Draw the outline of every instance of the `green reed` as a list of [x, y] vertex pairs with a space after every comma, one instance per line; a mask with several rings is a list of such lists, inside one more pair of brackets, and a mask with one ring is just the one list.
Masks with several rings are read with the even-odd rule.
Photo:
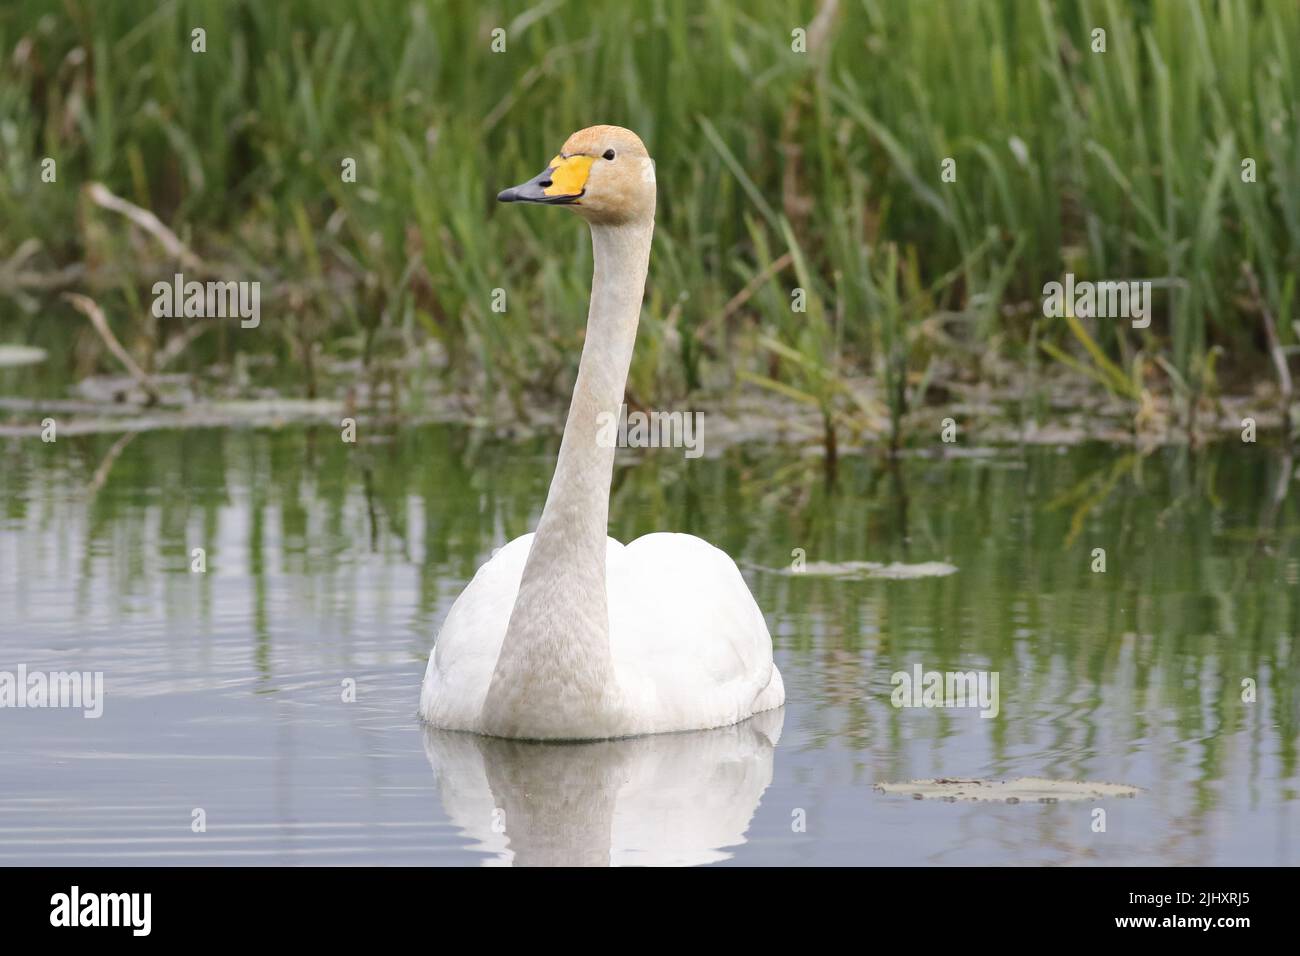
[[[1066, 323], [1041, 319], [1042, 285], [1068, 271], [1089, 279], [1153, 278], [1160, 283], [1151, 328], [1093, 319], [1086, 335], [1116, 366], [1159, 391], [1199, 392], [1212, 354], [1227, 386], [1271, 376], [1258, 310], [1271, 309], [1284, 347], [1292, 347], [1300, 213], [1300, 6], [1284, 0], [1078, 0], [855, 0], [834, 5], [780, 0], [490, 3], [376, 0], [360, 16], [346, 4], [315, 2], [14, 0], [0, 14], [0, 268], [32, 238], [41, 244], [23, 268], [40, 273], [84, 265], [70, 286], [96, 296], [130, 348], [147, 355], [172, 331], [148, 320], [149, 285], [177, 265], [121, 218], [89, 204], [80, 187], [93, 180], [157, 216], [225, 278], [261, 278], [275, 293], [260, 334], [205, 335], [197, 350], [272, 352], [304, 379], [318, 356], [369, 363], [418, 356], [486, 395], [563, 395], [582, 339], [591, 252], [581, 225], [552, 210], [497, 209], [495, 192], [537, 171], [572, 129], [604, 121], [636, 128], [656, 156], [660, 198], [654, 262], [630, 389], [639, 403], [678, 401], [696, 391], [759, 378], [810, 396], [835, 432], [852, 375], [875, 376], [897, 422], [907, 382], [929, 377], [938, 351], [952, 369], [977, 370], [988, 351], [1032, 367], [1040, 344], [1090, 364], [1091, 354]], [[0, 282], [0, 339], [85, 337], [84, 322], [54, 299]], [[1263, 303], [1243, 293], [1243, 262], [1258, 276]], [[40, 183], [40, 159], [58, 160], [58, 183]], [[191, 53], [191, 29], [207, 30], [207, 53]], [[809, 29], [808, 52], [792, 50], [793, 29]], [[343, 158], [357, 161], [357, 183], [341, 181]], [[803, 314], [789, 308], [797, 286], [812, 304]], [[1106, 52], [1092, 53], [1092, 29], [1106, 30]], [[506, 30], [506, 52], [492, 53], [493, 29]], [[1242, 182], [1243, 159], [1256, 161], [1257, 182]], [[943, 160], [956, 160], [956, 182], [940, 180]], [[506, 290], [506, 312], [493, 311], [494, 289]]]

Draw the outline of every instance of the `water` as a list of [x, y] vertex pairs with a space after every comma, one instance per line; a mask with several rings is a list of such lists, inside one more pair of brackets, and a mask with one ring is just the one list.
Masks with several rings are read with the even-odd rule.
[[[705, 536], [737, 558], [769, 622], [790, 699], [785, 709], [732, 729], [599, 744], [539, 746], [426, 731], [414, 715], [423, 668], [438, 623], [490, 549], [533, 527], [549, 478], [555, 443], [503, 444], [457, 427], [429, 427], [346, 447], [332, 430], [199, 431], [0, 442], [0, 671], [103, 671], [104, 715], [86, 720], [78, 710], [0, 709], [0, 863], [421, 864], [732, 862], [742, 864], [1297, 864], [1297, 634], [1300, 629], [1300, 494], [1293, 462], [1264, 445], [1138, 455], [1112, 448], [1004, 450], [968, 458], [908, 458], [895, 473], [873, 460], [846, 458], [830, 488], [814, 460], [784, 448], [746, 448], [687, 462], [671, 451], [621, 455], [611, 509], [612, 533], [625, 540], [655, 529]], [[1012, 777], [1024, 775], [1129, 783], [1144, 789], [1135, 799], [1054, 803], [942, 803], [882, 795], [872, 784], [928, 777]], [[988, 720], [972, 709], [895, 709], [891, 674], [924, 669], [998, 671], [1001, 713]], [[797, 548], [811, 561], [952, 562], [957, 573], [921, 580], [846, 580], [785, 573]], [[194, 547], [206, 548], [207, 573], [190, 573]], [[1092, 573], [1093, 548], [1106, 549], [1106, 573]], [[1095, 807], [1106, 810], [1106, 832], [1094, 832]], [[1256, 701], [1242, 701], [1245, 678], [1255, 681]]]

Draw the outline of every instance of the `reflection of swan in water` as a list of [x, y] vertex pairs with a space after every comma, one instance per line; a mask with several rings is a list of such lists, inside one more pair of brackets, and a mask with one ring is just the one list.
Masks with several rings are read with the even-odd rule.
[[731, 856], [721, 848], [742, 844], [752, 816], [772, 777], [774, 750], [782, 728], [783, 710], [774, 710], [725, 728], [606, 741], [562, 743], [527, 742], [424, 727], [426, 752], [438, 778], [443, 807], [454, 824], [475, 841], [474, 849], [494, 853], [496, 865], [679, 865], [715, 862]]

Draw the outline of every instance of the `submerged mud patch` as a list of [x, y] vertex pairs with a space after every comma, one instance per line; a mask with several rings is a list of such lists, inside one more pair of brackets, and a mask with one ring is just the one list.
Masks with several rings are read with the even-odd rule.
[[1133, 798], [1141, 789], [1130, 785], [1101, 782], [1067, 781], [1030, 777], [1021, 777], [1009, 780], [991, 780], [944, 778], [915, 780], [901, 783], [877, 783], [873, 789], [888, 795], [910, 796], [914, 799], [935, 799], [947, 802], [966, 801], [992, 801], [1010, 803], [1032, 802], [1053, 803], [1063, 800], [1085, 800], [1103, 798]]

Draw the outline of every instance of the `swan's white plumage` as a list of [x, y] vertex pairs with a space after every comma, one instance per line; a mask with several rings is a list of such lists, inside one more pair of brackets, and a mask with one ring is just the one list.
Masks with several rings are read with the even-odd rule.
[[563, 202], [590, 223], [593, 248], [593, 281], [584, 346], [552, 480], [536, 532], [511, 542], [482, 567], [451, 609], [430, 657], [421, 696], [420, 714], [435, 727], [524, 739], [596, 739], [722, 727], [785, 702], [766, 624], [733, 561], [723, 552], [688, 534], [650, 534], [626, 546], [607, 538], [609, 494], [616, 449], [601, 435], [619, 415], [633, 351], [650, 256], [656, 201], [654, 166], [638, 136], [620, 127], [595, 126], [572, 135], [544, 173], [501, 194], [502, 201]]
[[[606, 565], [610, 651], [625, 711], [618, 724], [610, 728], [595, 699], [584, 702], [594, 712], [566, 715], [566, 724], [601, 726], [600, 736], [626, 736], [726, 726], [784, 703], [782, 679], [772, 659], [771, 639], [762, 615], [731, 557], [696, 536], [656, 532], [625, 545], [607, 538]], [[511, 541], [483, 565], [452, 607], [439, 634], [426, 671], [420, 702], [420, 716], [439, 728], [483, 732], [482, 709], [504, 639], [533, 537], [532, 533]]]

